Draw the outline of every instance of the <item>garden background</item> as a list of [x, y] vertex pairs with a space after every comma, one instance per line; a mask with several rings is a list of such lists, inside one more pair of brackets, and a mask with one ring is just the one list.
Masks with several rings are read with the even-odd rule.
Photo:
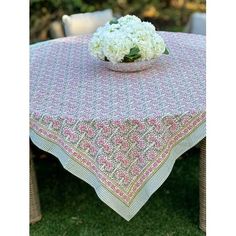
[[40, 0], [30, 0], [30, 43], [46, 40], [52, 38], [50, 34], [50, 28], [54, 21], [61, 23], [61, 19], [64, 14], [70, 15], [78, 13], [89, 12], [111, 8], [113, 11], [114, 16], [119, 17], [128, 14], [135, 14], [143, 20], [152, 22], [158, 30], [175, 31], [182, 31], [192, 13], [197, 11], [202, 12], [206, 11], [206, 0], [46, 0], [48, 1]]

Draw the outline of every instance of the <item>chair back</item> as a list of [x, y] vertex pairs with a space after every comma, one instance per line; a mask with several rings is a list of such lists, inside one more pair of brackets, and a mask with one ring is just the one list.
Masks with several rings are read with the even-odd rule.
[[71, 16], [65, 15], [62, 18], [65, 34], [67, 36], [73, 36], [78, 35], [91, 33], [95, 32], [97, 28], [103, 25], [107, 22], [111, 20], [113, 18], [113, 14], [111, 9], [107, 9], [105, 10], [86, 13], [82, 13], [70, 15]]
[[192, 14], [188, 23], [186, 26], [184, 31], [188, 33], [192, 33], [197, 34], [206, 35], [206, 14], [204, 13], [196, 12]]

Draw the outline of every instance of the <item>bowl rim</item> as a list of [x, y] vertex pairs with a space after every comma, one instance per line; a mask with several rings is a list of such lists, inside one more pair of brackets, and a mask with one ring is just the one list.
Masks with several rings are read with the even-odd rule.
[[111, 61], [107, 61], [97, 58], [96, 59], [104, 63], [115, 65], [121, 65], [136, 64], [145, 63], [154, 61], [158, 60], [159, 57], [154, 58], [149, 60], [136, 61], [130, 62], [124, 62], [112, 63]]

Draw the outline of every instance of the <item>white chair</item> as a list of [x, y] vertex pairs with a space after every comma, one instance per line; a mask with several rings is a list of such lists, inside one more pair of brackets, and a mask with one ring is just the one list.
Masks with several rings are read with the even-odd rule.
[[188, 33], [192, 33], [197, 34], [206, 35], [206, 13], [204, 13], [196, 12], [192, 14], [189, 21], [186, 26], [184, 31]]
[[111, 9], [105, 9], [107, 10], [84, 13], [74, 14], [70, 16], [66, 15], [62, 16], [62, 20], [64, 27], [65, 35], [68, 36], [73, 36], [78, 35], [91, 33], [95, 32], [98, 27], [103, 25], [107, 22], [111, 20], [113, 18], [113, 14]]
[[60, 21], [53, 21], [50, 25], [49, 27], [49, 31], [51, 38], [56, 39], [54, 38], [59, 38], [64, 37], [64, 34], [62, 25]]

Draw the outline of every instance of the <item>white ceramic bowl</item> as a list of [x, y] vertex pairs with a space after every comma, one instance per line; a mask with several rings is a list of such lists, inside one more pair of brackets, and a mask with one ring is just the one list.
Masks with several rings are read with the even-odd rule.
[[108, 61], [104, 61], [100, 60], [101, 64], [107, 68], [114, 71], [125, 72], [135, 72], [145, 70], [152, 67], [156, 65], [158, 59], [150, 59], [152, 60], [144, 61], [132, 62], [120, 63], [114, 64]]

